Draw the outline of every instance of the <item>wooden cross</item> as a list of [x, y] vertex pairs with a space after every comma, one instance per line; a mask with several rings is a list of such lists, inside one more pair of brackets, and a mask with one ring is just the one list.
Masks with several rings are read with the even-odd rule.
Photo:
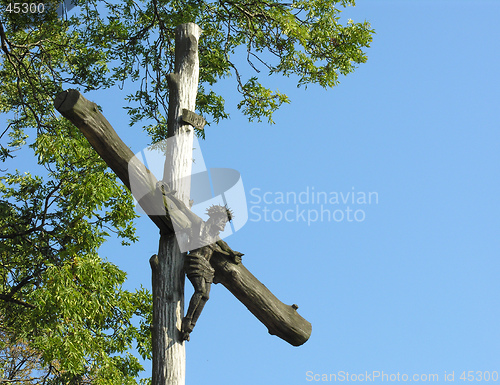
[[[179, 330], [181, 314], [178, 309], [173, 309], [176, 313], [169, 318], [177, 318], [176, 327], [167, 324], [165, 303], [173, 301], [172, 295], [165, 293], [171, 290], [164, 285], [171, 284], [180, 286], [183, 294], [184, 274], [182, 268], [183, 255], [179, 250], [175, 240], [175, 229], [183, 228], [190, 229], [195, 221], [203, 221], [193, 213], [176, 210], [165, 211], [164, 195], [158, 187], [158, 182], [155, 177], [119, 137], [113, 128], [99, 110], [96, 104], [86, 99], [76, 90], [68, 90], [59, 94], [54, 101], [55, 108], [78, 128], [101, 157], [130, 191], [132, 179], [144, 189], [139, 204], [160, 230], [161, 235], [159, 256], [155, 255], [150, 260], [153, 276], [153, 384], [167, 384], [184, 382], [169, 381], [168, 377], [176, 374], [162, 373], [155, 379], [155, 373], [159, 367], [165, 367], [165, 352], [171, 343], [183, 345]], [[215, 270], [216, 282], [221, 283], [267, 327], [270, 334], [275, 335], [295, 346], [301, 345], [307, 341], [311, 333], [311, 324], [298, 314], [296, 305], [286, 305], [278, 299], [255, 277], [242, 265], [227, 256], [237, 254], [224, 242], [220, 240], [216, 243], [224, 252], [215, 252], [209, 262]], [[194, 23], [180, 25], [176, 31], [176, 73], [169, 75], [169, 136], [178, 135], [183, 130], [188, 133], [194, 125], [202, 126], [203, 121], [188, 111], [194, 110], [194, 106], [185, 106], [182, 87], [184, 82], [193, 83], [193, 70], [196, 74], [194, 85], [190, 84], [195, 96], [198, 82], [197, 53], [198, 38], [201, 31]], [[174, 259], [163, 258], [161, 254], [174, 255]], [[186, 197], [180, 196], [180, 200], [186, 202]], [[182, 79], [188, 75], [188, 81]]]

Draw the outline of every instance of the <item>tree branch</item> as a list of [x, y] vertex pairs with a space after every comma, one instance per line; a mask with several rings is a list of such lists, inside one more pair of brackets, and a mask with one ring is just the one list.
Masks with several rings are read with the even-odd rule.
[[10, 43], [7, 38], [4, 30], [3, 25], [0, 21], [0, 38], [1, 48], [8, 57], [10, 54], [10, 52], [7, 46], [7, 43], [10, 47]]
[[3, 301], [14, 303], [29, 308], [34, 308], [37, 307], [33, 305], [21, 300], [15, 299], [9, 296], [10, 295], [0, 294], [0, 300], [5, 300]]

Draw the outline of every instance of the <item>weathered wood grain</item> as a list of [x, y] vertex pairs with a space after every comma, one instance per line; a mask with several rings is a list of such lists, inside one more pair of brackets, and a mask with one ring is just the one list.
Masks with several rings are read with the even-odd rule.
[[[214, 254], [211, 261], [216, 271], [216, 279], [221, 283], [243, 303], [262, 323], [268, 327], [269, 332], [297, 347], [307, 341], [311, 333], [311, 324], [299, 315], [293, 307], [282, 303], [256, 278], [241, 264], [234, 264], [223, 255]], [[95, 104], [88, 101], [76, 91], [69, 91], [71, 103], [66, 102], [62, 110], [56, 103], [57, 109], [83, 132], [91, 144], [124, 183], [129, 188], [127, 168], [122, 166], [134, 155], [121, 140], [111, 126], [98, 110], [93, 108]], [[142, 163], [133, 168], [143, 177], [144, 183], [156, 183], [156, 179]], [[153, 221], [161, 229], [172, 229], [172, 224], [168, 216], [152, 216]], [[190, 226], [191, 220], [186, 217], [179, 217], [178, 221], [184, 220], [185, 228]], [[224, 243], [223, 249], [235, 253]], [[191, 213], [192, 218], [202, 219]], [[182, 216], [181, 210], [175, 212]], [[58, 99], [65, 99], [64, 95]], [[74, 109], [69, 106], [74, 105]]]

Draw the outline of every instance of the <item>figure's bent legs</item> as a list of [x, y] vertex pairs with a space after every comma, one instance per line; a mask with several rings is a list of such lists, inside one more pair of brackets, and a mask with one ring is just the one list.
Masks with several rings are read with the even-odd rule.
[[188, 309], [186, 315], [183, 319], [181, 328], [183, 340], [189, 340], [189, 335], [192, 331], [205, 305], [209, 298], [210, 288], [211, 284], [206, 282], [204, 278], [200, 277], [194, 277], [190, 280], [193, 285], [195, 291], [191, 298]]
[[205, 281], [204, 284], [204, 289], [201, 293], [201, 297], [198, 303], [198, 305], [195, 309], [193, 314], [191, 323], [194, 329], [194, 327], [205, 305], [209, 298], [210, 288], [211, 290], [211, 284]]

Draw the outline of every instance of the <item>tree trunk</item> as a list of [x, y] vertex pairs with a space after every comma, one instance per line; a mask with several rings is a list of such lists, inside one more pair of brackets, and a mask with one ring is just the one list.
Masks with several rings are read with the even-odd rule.
[[183, 385], [185, 381], [185, 348], [179, 337], [180, 324], [184, 311], [184, 274], [181, 261], [182, 257], [175, 239], [175, 234], [172, 233], [168, 235], [161, 234], [158, 255], [153, 255], [150, 260], [152, 272], [153, 316], [152, 350], [153, 354], [152, 369], [152, 385]]
[[[151, 258], [153, 293], [153, 366], [152, 385], [183, 385], [185, 381], [185, 347], [180, 335], [181, 324], [184, 313], [184, 254], [179, 250], [177, 237], [170, 231], [161, 234], [158, 255]], [[182, 109], [194, 111], [198, 86], [199, 61], [198, 56], [198, 40], [202, 30], [195, 24], [191, 23], [177, 26], [175, 41], [175, 72], [168, 75], [169, 93], [168, 134], [163, 181], [176, 191], [176, 197], [189, 206], [191, 172], [192, 166], [193, 128], [182, 121]]]

